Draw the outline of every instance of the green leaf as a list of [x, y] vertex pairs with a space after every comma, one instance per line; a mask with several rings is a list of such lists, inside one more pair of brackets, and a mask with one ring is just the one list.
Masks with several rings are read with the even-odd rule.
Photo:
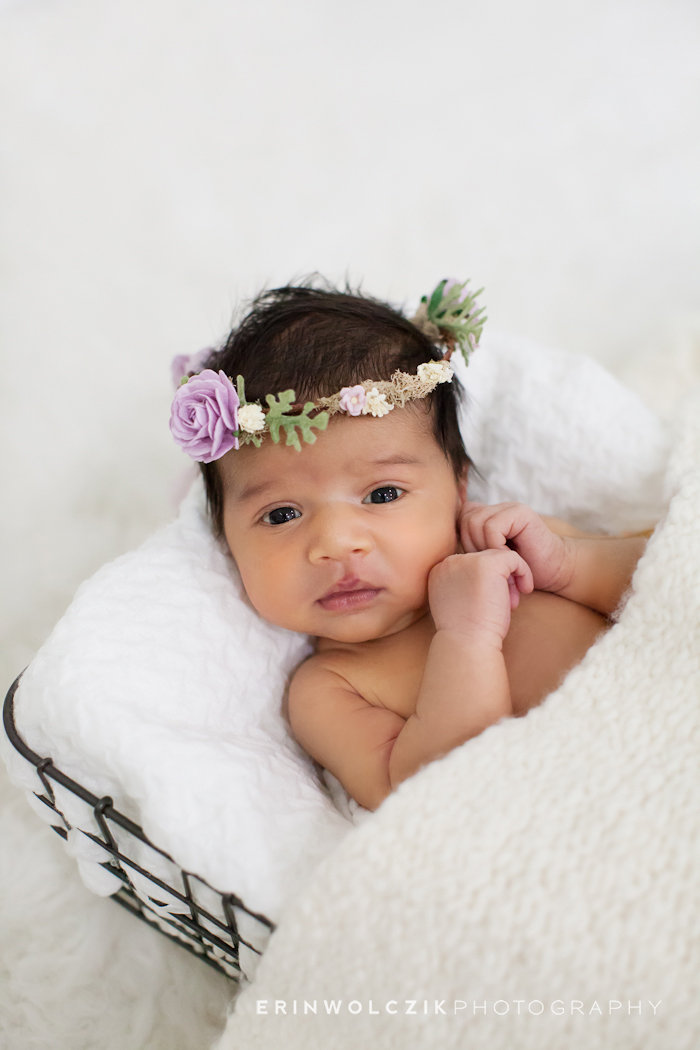
[[237, 377], [237, 392], [239, 400], [241, 406], [246, 404], [245, 395], [244, 384], [244, 380], [243, 376], [239, 374]]
[[279, 432], [282, 420], [285, 414], [294, 402], [295, 393], [292, 389], [279, 393], [276, 400], [275, 395], [267, 394], [266, 398], [269, 408], [266, 414], [266, 420], [273, 442], [279, 443]]
[[475, 292], [470, 292], [463, 298], [469, 281], [454, 285], [443, 295], [445, 283], [443, 280], [432, 294], [428, 310], [428, 318], [444, 332], [451, 336], [459, 346], [465, 359], [468, 360], [468, 355], [472, 348], [471, 338], [478, 344], [486, 318], [483, 307], [477, 306], [477, 298], [483, 291], [483, 287]]
[[428, 306], [428, 316], [430, 317], [438, 306], [442, 298], [444, 288], [447, 282], [447, 279], [442, 279], [431, 294]]
[[265, 418], [273, 442], [279, 443], [280, 429], [285, 430], [286, 440], [286, 445], [302, 451], [297, 428], [300, 432], [305, 442], [314, 444], [316, 436], [311, 429], [325, 430], [327, 426], [329, 417], [326, 411], [313, 418], [308, 415], [315, 407], [313, 400], [306, 402], [301, 413], [293, 413], [289, 411], [294, 401], [295, 394], [293, 390], [288, 390], [278, 394], [277, 399], [272, 395], [265, 395], [269, 408]]

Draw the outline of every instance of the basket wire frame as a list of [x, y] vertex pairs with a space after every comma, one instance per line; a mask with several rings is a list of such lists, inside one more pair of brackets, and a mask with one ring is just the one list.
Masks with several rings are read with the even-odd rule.
[[[239, 982], [247, 977], [240, 964], [240, 945], [244, 945], [258, 956], [262, 951], [241, 936], [236, 918], [236, 909], [243, 912], [258, 924], [266, 935], [274, 931], [276, 925], [264, 915], [249, 910], [234, 893], [221, 893], [199, 876], [181, 869], [169, 854], [152, 843], [140, 826], [115, 809], [111, 796], [97, 797], [56, 767], [51, 758], [43, 758], [27, 746], [17, 731], [14, 719], [14, 698], [21, 676], [9, 688], [3, 707], [3, 721], [5, 732], [15, 749], [35, 767], [44, 789], [44, 794], [34, 793], [35, 797], [55, 813], [64, 826], [51, 826], [66, 841], [71, 826], [57, 805], [52, 780], [78, 797], [92, 808], [101, 836], [80, 829], [81, 833], [108, 852], [111, 859], [101, 865], [121, 880], [122, 885], [112, 896], [113, 900], [230, 979]], [[110, 829], [109, 820], [170, 862], [181, 877], [182, 891], [162, 880], [122, 853]], [[137, 872], [154, 886], [154, 894], [149, 896], [156, 906], [162, 906], [157, 889], [164, 891], [166, 899], [176, 898], [187, 910], [186, 914], [158, 914], [158, 922], [137, 893], [129, 871]], [[199, 903], [193, 890], [193, 882], [205, 886], [221, 900], [223, 922]], [[172, 928], [172, 932], [162, 928], [164, 924]]]

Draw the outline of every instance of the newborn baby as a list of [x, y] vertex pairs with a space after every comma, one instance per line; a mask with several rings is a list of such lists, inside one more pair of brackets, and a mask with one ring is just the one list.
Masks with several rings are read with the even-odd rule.
[[[373, 811], [406, 777], [504, 717], [522, 715], [541, 702], [609, 625], [645, 545], [643, 537], [590, 537], [517, 503], [486, 506], [469, 502], [465, 494], [469, 465], [457, 422], [459, 386], [439, 378], [429, 394], [392, 403], [363, 380], [387, 381], [398, 373], [427, 377], [424, 363], [441, 360], [433, 340], [394, 309], [365, 297], [310, 287], [287, 288], [264, 294], [226, 344], [206, 362], [222, 376], [244, 376], [246, 429], [254, 438], [202, 463], [214, 528], [225, 537], [252, 605], [268, 622], [316, 637], [316, 651], [295, 672], [288, 693], [288, 718], [297, 741], [363, 806]], [[251, 400], [288, 387], [317, 404], [342, 387], [344, 409], [331, 415], [324, 433], [298, 449], [260, 436], [262, 413]], [[377, 411], [366, 410], [372, 397]]]

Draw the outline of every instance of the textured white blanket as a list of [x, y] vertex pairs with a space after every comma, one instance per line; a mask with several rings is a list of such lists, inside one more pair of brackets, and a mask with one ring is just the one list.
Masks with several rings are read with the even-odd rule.
[[671, 466], [670, 482], [676, 493], [635, 574], [632, 593], [618, 621], [552, 695], [524, 718], [500, 723], [409, 779], [323, 863], [271, 939], [254, 984], [242, 992], [217, 1050], [356, 1050], [361, 1046], [394, 1050], [485, 1048], [489, 1050], [610, 1050], [690, 1050], [700, 1044], [700, 1007], [697, 994], [700, 949], [700, 394], [689, 404], [686, 423]]

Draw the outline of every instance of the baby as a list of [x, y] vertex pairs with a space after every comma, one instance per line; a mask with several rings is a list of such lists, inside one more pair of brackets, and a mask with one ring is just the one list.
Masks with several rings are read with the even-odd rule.
[[[522, 716], [553, 690], [610, 623], [646, 543], [642, 537], [591, 537], [515, 502], [486, 507], [466, 499], [469, 462], [458, 427], [458, 404], [463, 395], [428, 326], [428, 333], [385, 304], [360, 295], [304, 285], [264, 293], [221, 350], [209, 355], [208, 370], [185, 386], [171, 425], [177, 441], [201, 462], [215, 532], [225, 537], [252, 605], [270, 623], [316, 637], [316, 651], [295, 672], [288, 693], [288, 718], [298, 742], [316, 761], [333, 773], [357, 802], [373, 811], [406, 777], [506, 716]], [[293, 419], [308, 442], [299, 448], [274, 442], [275, 424], [298, 441]], [[271, 397], [267, 414], [261, 409], [268, 393], [294, 390], [282, 409]], [[190, 401], [208, 382], [206, 401]], [[236, 395], [227, 377], [243, 376]], [[332, 413], [327, 421], [318, 412], [325, 406]]]

